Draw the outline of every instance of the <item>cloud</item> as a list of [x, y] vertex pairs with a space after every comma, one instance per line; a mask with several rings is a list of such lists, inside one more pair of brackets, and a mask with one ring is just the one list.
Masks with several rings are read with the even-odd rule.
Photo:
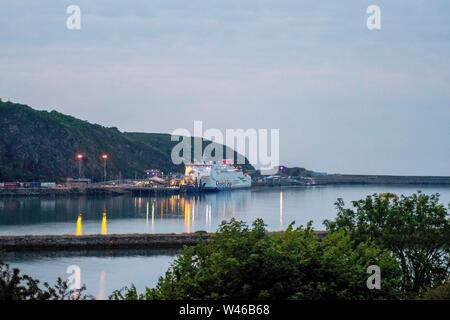
[[2, 1], [0, 11], [7, 14], [0, 22], [0, 95], [4, 98], [46, 109], [52, 108], [95, 122], [128, 130], [169, 132], [178, 127], [190, 128], [194, 120], [201, 119], [209, 126], [221, 128], [280, 128], [283, 148], [281, 156], [285, 163], [335, 172], [450, 174], [450, 170], [442, 159], [449, 159], [449, 142], [442, 141], [442, 136], [448, 136], [450, 68], [450, 3], [443, 1], [428, 2], [418, 1], [378, 1], [382, 9], [382, 31], [373, 33], [365, 28], [365, 9], [370, 1], [326, 2], [288, 0], [210, 1], [153, 0], [128, 2], [78, 1], [82, 9], [82, 31], [65, 30], [65, 7], [72, 2]]

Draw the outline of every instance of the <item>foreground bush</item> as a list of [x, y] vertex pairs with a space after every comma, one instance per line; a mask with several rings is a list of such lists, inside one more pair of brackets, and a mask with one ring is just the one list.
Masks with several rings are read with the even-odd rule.
[[[147, 290], [142, 294], [138, 294], [135, 287], [128, 288], [115, 292], [111, 298], [116, 299], [391, 299], [399, 297], [400, 275], [396, 260], [392, 255], [368, 242], [355, 243], [342, 232], [332, 233], [320, 241], [310, 227], [294, 229], [291, 225], [285, 232], [275, 234], [267, 232], [262, 220], [256, 220], [251, 229], [242, 222], [232, 220], [229, 224], [223, 224], [209, 242], [186, 248], [180, 254], [164, 277], [160, 278], [156, 288]], [[382, 290], [369, 290], [366, 285], [366, 281], [369, 276], [366, 272], [368, 265], [380, 265], [382, 272]]]
[[325, 221], [328, 231], [332, 232], [341, 231], [350, 235], [355, 245], [372, 241], [381, 247], [387, 249], [395, 255], [402, 271], [402, 290], [404, 298], [415, 298], [421, 295], [429, 288], [441, 285], [450, 278], [450, 218], [446, 208], [439, 201], [439, 194], [429, 196], [419, 192], [410, 196], [390, 197], [375, 194], [365, 199], [353, 202], [353, 209], [345, 208], [341, 198], [336, 204], [338, 211], [335, 221]]

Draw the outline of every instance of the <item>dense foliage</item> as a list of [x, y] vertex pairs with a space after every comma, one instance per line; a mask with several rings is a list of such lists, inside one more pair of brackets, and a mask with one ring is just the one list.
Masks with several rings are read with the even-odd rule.
[[402, 272], [402, 289], [404, 297], [409, 298], [419, 296], [429, 288], [438, 286], [450, 278], [450, 218], [445, 206], [439, 203], [439, 195], [426, 195], [419, 192], [410, 196], [391, 197], [375, 194], [365, 199], [353, 202], [353, 208], [345, 208], [342, 199], [338, 200], [337, 205], [338, 213], [335, 221], [325, 221], [328, 230], [333, 232], [343, 231], [350, 235], [355, 244], [364, 243], [371, 240], [381, 247], [390, 250], [396, 257]]
[[46, 283], [41, 284], [39, 280], [36, 280], [27, 275], [22, 275], [18, 269], [10, 269], [9, 265], [5, 264], [0, 261], [0, 300], [53, 300], [84, 299], [88, 298], [82, 293], [85, 289], [84, 287], [75, 292], [69, 289], [68, 283], [59, 278], [58, 278], [57, 282], [53, 287]]
[[[138, 294], [134, 286], [114, 293], [112, 298], [117, 299], [390, 299], [399, 297], [400, 274], [395, 259], [386, 251], [380, 249], [368, 242], [362, 242], [357, 245], [346, 235], [341, 232], [332, 233], [320, 240], [310, 226], [295, 228], [291, 225], [284, 233], [267, 233], [262, 220], [256, 220], [251, 228], [242, 222], [232, 220], [228, 224], [223, 224], [209, 242], [184, 249], [164, 277], [160, 278], [156, 288], [147, 290], [142, 294]], [[366, 285], [367, 267], [374, 264], [380, 266], [383, 271], [382, 290], [369, 290]]]

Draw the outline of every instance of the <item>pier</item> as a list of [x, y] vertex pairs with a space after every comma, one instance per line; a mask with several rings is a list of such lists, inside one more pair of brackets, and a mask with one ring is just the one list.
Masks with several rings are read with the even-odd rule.
[[316, 185], [332, 185], [355, 184], [371, 184], [375, 185], [380, 184], [413, 185], [450, 185], [450, 176], [406, 176], [384, 175], [362, 175], [340, 174], [331, 174], [313, 178]]
[[[133, 196], [150, 196], [192, 193], [203, 192], [200, 188], [186, 185], [182, 186], [172, 186], [161, 184], [147, 185], [147, 186], [136, 184], [144, 180], [126, 180], [126, 183], [109, 184], [105, 183], [92, 183], [83, 188], [71, 187], [61, 187], [61, 186], [49, 188], [21, 187], [8, 188], [0, 187], [0, 197], [32, 197], [39, 196], [48, 197], [89, 195], [98, 196], [113, 196], [129, 194]], [[257, 179], [252, 182], [252, 188], [256, 189], [263, 187], [307, 187], [321, 185], [420, 185], [450, 186], [450, 176], [405, 176], [383, 175], [361, 175], [339, 174], [329, 174], [327, 175], [312, 177], [281, 177], [271, 180]]]
[[[213, 234], [200, 231], [192, 233], [173, 234], [118, 234], [104, 235], [98, 234], [77, 236], [75, 235], [40, 235], [12, 236], [0, 236], [0, 251], [60, 251], [83, 250], [100, 250], [123, 249], [178, 249], [184, 246], [191, 246], [203, 241], [208, 241]], [[326, 231], [316, 231], [317, 237], [322, 238], [326, 235]]]
[[171, 234], [117, 234], [105, 235], [97, 234], [76, 236], [78, 235], [37, 235], [15, 236], [0, 236], [0, 251], [34, 251], [95, 250], [126, 249], [162, 249], [171, 248], [175, 249], [197, 244], [201, 240], [205, 241], [209, 240], [211, 234], [204, 232], [197, 232], [195, 233]]

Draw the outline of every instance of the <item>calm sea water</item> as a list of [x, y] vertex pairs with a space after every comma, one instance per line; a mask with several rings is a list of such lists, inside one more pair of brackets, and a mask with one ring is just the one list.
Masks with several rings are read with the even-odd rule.
[[[44, 198], [18, 198], [0, 199], [0, 235], [52, 234], [140, 233], [192, 232], [198, 230], [215, 231], [221, 222], [233, 218], [251, 222], [257, 218], [263, 218], [270, 230], [285, 229], [289, 223], [295, 221], [296, 225], [305, 224], [312, 219], [315, 229], [323, 229], [322, 220], [334, 218], [336, 213], [334, 203], [337, 198], [343, 198], [347, 205], [370, 194], [382, 192], [392, 192], [398, 194], [410, 194], [420, 190], [425, 193], [441, 193], [441, 203], [448, 205], [450, 201], [450, 187], [376, 185], [378, 186], [332, 186], [297, 188], [247, 190], [206, 194], [197, 196], [143, 197], [126, 196], [107, 198], [92, 198], [88, 197], [43, 199]], [[88, 287], [88, 292], [96, 297], [106, 297], [114, 290], [133, 283], [141, 290], [148, 286], [154, 286], [159, 276], [163, 275], [176, 253], [172, 251], [126, 251], [107, 252], [18, 253], [6, 255], [5, 260], [29, 274], [45, 281], [54, 282], [58, 276], [67, 277], [66, 270], [69, 265], [76, 265], [80, 267], [82, 280]], [[107, 218], [102, 218], [105, 211]], [[77, 219], [81, 212], [82, 218]]]
[[107, 299], [113, 291], [134, 284], [141, 293], [148, 287], [154, 287], [159, 277], [163, 275], [173, 261], [177, 251], [159, 250], [146, 251], [130, 250], [126, 251], [116, 250], [114, 251], [57, 252], [20, 253], [6, 253], [2, 258], [13, 267], [19, 268], [23, 274], [31, 275], [36, 279], [54, 285], [59, 277], [66, 281], [70, 275], [70, 268], [74, 266], [78, 268], [81, 283], [87, 287], [85, 293], [97, 299]]

